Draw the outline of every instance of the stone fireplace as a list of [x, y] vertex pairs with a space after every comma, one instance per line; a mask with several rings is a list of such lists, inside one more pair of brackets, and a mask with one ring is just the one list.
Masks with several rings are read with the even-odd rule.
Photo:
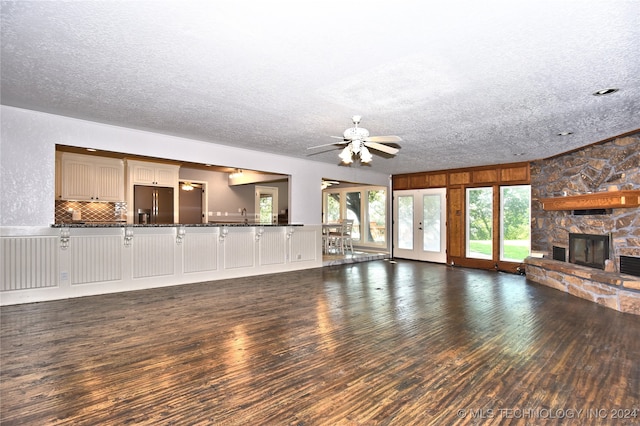
[[[618, 138], [555, 157], [531, 163], [532, 213], [532, 250], [537, 256], [525, 260], [525, 268], [528, 279], [592, 301], [617, 310], [640, 315], [640, 277], [619, 272], [621, 258], [640, 258], [640, 208], [637, 203], [640, 186], [640, 132], [631, 136]], [[555, 260], [563, 251], [567, 253], [566, 261]]]

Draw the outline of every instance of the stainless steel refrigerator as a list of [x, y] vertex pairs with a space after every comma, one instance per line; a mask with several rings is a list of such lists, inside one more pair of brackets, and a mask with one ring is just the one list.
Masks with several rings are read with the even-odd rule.
[[174, 223], [174, 197], [173, 193], [174, 189], [170, 187], [161, 187], [138, 185], [134, 185], [134, 223], [139, 224], [169, 224]]

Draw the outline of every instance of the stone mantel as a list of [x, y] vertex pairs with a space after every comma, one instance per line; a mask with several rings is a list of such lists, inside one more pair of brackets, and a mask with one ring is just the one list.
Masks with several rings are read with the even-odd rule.
[[638, 207], [640, 204], [640, 190], [626, 190], [624, 191], [606, 191], [572, 196], [548, 198], [540, 198], [544, 211], [572, 210], [591, 209], [627, 208]]
[[619, 311], [631, 314], [640, 315], [640, 277], [612, 272], [606, 272], [602, 270], [546, 258], [527, 257], [525, 261], [525, 268], [527, 279], [556, 289]]

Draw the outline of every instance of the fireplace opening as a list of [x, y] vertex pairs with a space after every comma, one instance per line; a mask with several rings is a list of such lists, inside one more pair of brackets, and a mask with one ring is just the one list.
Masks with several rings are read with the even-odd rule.
[[605, 266], [605, 262], [609, 257], [609, 235], [597, 235], [578, 233], [569, 233], [569, 262], [580, 265], [587, 266], [604, 270]]

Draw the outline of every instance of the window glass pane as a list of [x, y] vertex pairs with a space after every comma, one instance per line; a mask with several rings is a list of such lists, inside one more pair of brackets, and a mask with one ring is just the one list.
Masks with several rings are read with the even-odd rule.
[[398, 196], [398, 248], [402, 249], [413, 250], [413, 219], [414, 215], [413, 210], [413, 196]]
[[493, 219], [493, 189], [489, 187], [487, 188], [468, 188], [466, 193], [467, 197], [466, 238], [466, 256], [470, 258], [488, 259], [492, 259]]
[[267, 224], [272, 223], [273, 213], [273, 196], [270, 194], [260, 194], [260, 223]]
[[326, 214], [325, 223], [335, 223], [340, 221], [340, 193], [326, 193]]
[[438, 194], [434, 195], [423, 195], [423, 250], [435, 252], [440, 252], [441, 246], [441, 196]]
[[368, 220], [369, 218], [367, 241], [374, 243], [384, 243], [386, 238], [386, 190], [374, 190], [372, 191], [368, 191]]
[[530, 185], [501, 187], [501, 248], [500, 259], [507, 261], [522, 262], [530, 253], [530, 233], [531, 229], [530, 220]]
[[352, 239], [358, 241], [360, 240], [360, 236], [361, 210], [362, 206], [361, 201], [361, 192], [348, 192], [346, 195], [347, 210], [347, 215], [346, 219], [354, 220], [353, 227], [351, 234]]

